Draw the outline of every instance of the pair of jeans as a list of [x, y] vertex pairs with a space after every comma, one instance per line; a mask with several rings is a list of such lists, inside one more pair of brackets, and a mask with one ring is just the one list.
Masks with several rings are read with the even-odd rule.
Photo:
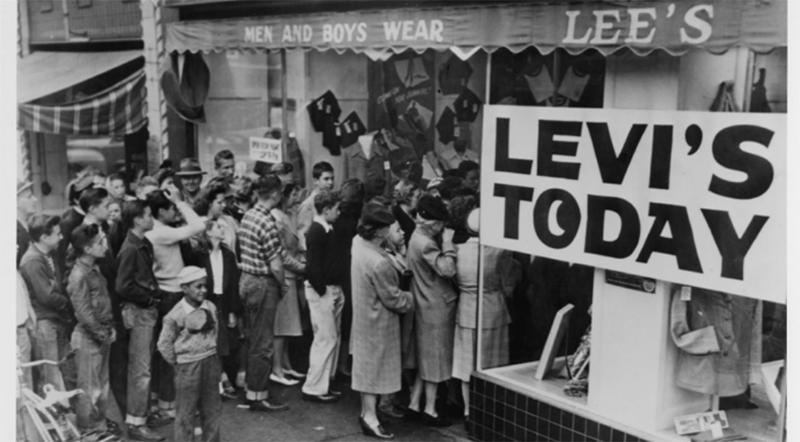
[[110, 388], [113, 394], [121, 415], [125, 417], [127, 409], [127, 388], [129, 349], [129, 337], [127, 332], [122, 333], [118, 332], [116, 341], [110, 345], [109, 368], [109, 380]]
[[154, 329], [157, 321], [157, 312], [154, 307], [144, 308], [127, 303], [123, 305], [122, 315], [125, 328], [129, 331], [127, 387], [126, 424], [137, 426], [145, 425], [148, 410], [149, 394], [151, 378], [151, 365], [152, 357], [155, 347]]
[[109, 369], [110, 343], [102, 343], [97, 341], [79, 325], [72, 334], [72, 347], [77, 350], [75, 358], [78, 370], [78, 387], [83, 390], [83, 394], [78, 396], [76, 407], [76, 416], [78, 428], [83, 431], [90, 431], [94, 430], [105, 431], [106, 427], [106, 414], [109, 391]]
[[[169, 363], [165, 361], [160, 353], [155, 351], [152, 359], [153, 369], [153, 384], [150, 388], [159, 395], [158, 408], [162, 410], [174, 410], [176, 393], [175, 382], [175, 372], [173, 367]], [[163, 319], [183, 297], [183, 292], [169, 292], [161, 290], [161, 302], [157, 305], [158, 317], [154, 333], [154, 340], [157, 342], [163, 326]]]
[[[64, 358], [71, 350], [70, 342], [72, 326], [64, 322], [51, 319], [39, 319], [37, 323], [34, 334], [35, 346], [35, 358], [39, 360], [44, 359], [57, 362]], [[43, 392], [42, 388], [44, 384], [50, 384], [61, 391], [76, 389], [77, 377], [74, 359], [70, 359], [59, 367], [47, 364], [39, 366], [39, 393]]]
[[[31, 361], [32, 351], [32, 342], [30, 334], [31, 321], [29, 318], [24, 324], [17, 327], [16, 341], [18, 358], [19, 362], [23, 364]], [[32, 368], [24, 368], [22, 371], [23, 380], [29, 389], [33, 390], [34, 386], [33, 383]]]
[[200, 412], [200, 420], [203, 433], [202, 441], [220, 441], [221, 399], [218, 386], [221, 375], [219, 356], [215, 354], [201, 360], [187, 363], [179, 363], [175, 366], [176, 406], [176, 418], [174, 426], [174, 441], [192, 441], [194, 436], [195, 420], [196, 412]]
[[[31, 338], [29, 328], [31, 322], [29, 318], [24, 324], [17, 327], [17, 355], [19, 363], [27, 363], [31, 361], [32, 349]], [[36, 429], [28, 415], [23, 410], [21, 397], [17, 394], [17, 419], [16, 428], [17, 432], [16, 441], [23, 442], [33, 439], [32, 435], [36, 434]], [[22, 381], [27, 388], [33, 390], [32, 368], [24, 368], [22, 371]], [[22, 388], [21, 384], [18, 388]]]
[[246, 381], [247, 386], [246, 399], [251, 400], [265, 400], [268, 396], [269, 377], [272, 371], [274, 351], [274, 328], [275, 316], [280, 296], [280, 287], [276, 279], [271, 276], [260, 276], [243, 273], [240, 280], [240, 294], [244, 304], [247, 334], [248, 350]]
[[341, 286], [326, 286], [326, 293], [321, 297], [308, 282], [305, 287], [305, 294], [308, 302], [314, 336], [310, 351], [309, 362], [309, 368], [306, 380], [302, 388], [303, 393], [311, 395], [324, 395], [329, 393], [330, 381], [337, 363], [339, 348], [341, 340], [341, 319], [345, 301]]

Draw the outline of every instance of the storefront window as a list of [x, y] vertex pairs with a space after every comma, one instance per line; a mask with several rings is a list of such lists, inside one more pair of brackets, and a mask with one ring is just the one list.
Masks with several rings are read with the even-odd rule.
[[68, 177], [73, 178], [79, 172], [87, 168], [92, 168], [107, 175], [123, 172], [125, 166], [125, 154], [124, 141], [122, 137], [112, 137], [102, 136], [98, 137], [86, 136], [67, 136], [67, 145]]
[[237, 161], [245, 161], [252, 172], [255, 161], [249, 159], [249, 137], [262, 137], [272, 129], [274, 123], [270, 117], [270, 99], [273, 88], [268, 88], [270, 74], [275, 72], [274, 65], [271, 69], [265, 53], [251, 53], [234, 51], [204, 55], [211, 72], [211, 80], [208, 98], [205, 104], [206, 124], [197, 124], [198, 138], [198, 155], [202, 169], [209, 172], [214, 170], [213, 158], [216, 153], [226, 149], [233, 152]]
[[[584, 195], [604, 195], [613, 180], [605, 169], [601, 187], [580, 190], [577, 204], [567, 193], [592, 167], [604, 168], [598, 146], [598, 125], [569, 133], [566, 124], [544, 140], [553, 143], [547, 157], [531, 155], [532, 145], [541, 149], [542, 134], [520, 137], [522, 123], [535, 125], [540, 115], [553, 115], [553, 119], [569, 118], [570, 114], [544, 110], [505, 120], [505, 141], [498, 141], [491, 161], [505, 161], [493, 179], [493, 187], [482, 186], [481, 210], [486, 210], [489, 198], [503, 197], [504, 206], [491, 205], [491, 230], [503, 230], [504, 239], [520, 240], [521, 229], [532, 229], [551, 249], [539, 255], [485, 245], [482, 254], [481, 311], [475, 324], [480, 331], [477, 369], [482, 378], [513, 392], [536, 407], [533, 431], [542, 434], [590, 434], [605, 425], [621, 432], [617, 439], [610, 432], [599, 440], [622, 440], [622, 432], [647, 440], [679, 440], [683, 429], [674, 418], [710, 411], [725, 411], [725, 435], [740, 434], [752, 440], [781, 441], [781, 395], [785, 392], [786, 310], [783, 304], [619, 272], [548, 257], [567, 247], [573, 239], [590, 241]], [[512, 106], [701, 111], [785, 112], [785, 51], [752, 56], [749, 66], [742, 65], [748, 53], [715, 55], [697, 49], [680, 58], [658, 51], [642, 57], [623, 49], [607, 58], [590, 50], [574, 57], [559, 49], [545, 56], [532, 47], [516, 54], [500, 49], [491, 55], [490, 104]], [[473, 398], [483, 411], [509, 402], [487, 392], [481, 380]], [[617, 161], [625, 158], [631, 125], [609, 138]], [[603, 215], [615, 226], [607, 240], [625, 231], [616, 215]], [[639, 147], [649, 149], [660, 141], [650, 133]], [[610, 195], [619, 200], [625, 196], [623, 179], [619, 188], [610, 188]], [[569, 190], [541, 197], [555, 186]], [[489, 130], [495, 134], [502, 118], [498, 117]], [[664, 234], [667, 239], [682, 235], [676, 230]], [[500, 116], [514, 115], [512, 110], [496, 110]], [[642, 229], [650, 228], [648, 217], [643, 217]], [[579, 126], [582, 117], [576, 112], [573, 117]], [[543, 160], [555, 169], [541, 169]], [[589, 148], [589, 157], [576, 150]], [[715, 348], [698, 349], [701, 342]], [[488, 239], [481, 225], [481, 241]]]

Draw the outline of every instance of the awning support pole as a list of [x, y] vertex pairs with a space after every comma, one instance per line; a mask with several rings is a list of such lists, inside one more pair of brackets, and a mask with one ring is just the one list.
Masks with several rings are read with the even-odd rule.
[[281, 84], [282, 106], [281, 118], [282, 120], [282, 156], [285, 162], [288, 155], [288, 151], [287, 147], [288, 143], [288, 132], [289, 128], [288, 125], [289, 117], [288, 119], [287, 76], [287, 62], [286, 49], [284, 48], [280, 50], [281, 66]]

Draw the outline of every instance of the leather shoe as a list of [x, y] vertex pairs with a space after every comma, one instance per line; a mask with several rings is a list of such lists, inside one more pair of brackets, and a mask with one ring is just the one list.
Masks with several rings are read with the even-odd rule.
[[294, 370], [292, 370], [284, 369], [284, 374], [287, 375], [292, 376], [292, 377], [301, 379], [306, 377], [306, 374], [298, 372]]
[[160, 410], [159, 411], [152, 413], [147, 417], [146, 422], [147, 427], [152, 428], [157, 428], [168, 424], [174, 421], [174, 416], [170, 416], [167, 412]]
[[343, 396], [336, 396], [328, 394], [326, 395], [312, 395], [304, 393], [303, 392], [302, 397], [303, 400], [308, 402], [327, 403], [334, 403], [339, 401]]
[[285, 411], [289, 409], [289, 405], [276, 402], [270, 402], [266, 400], [262, 400], [258, 401], [249, 400], [247, 403], [251, 412], [280, 412]]
[[287, 386], [293, 386], [298, 384], [300, 382], [297, 380], [289, 379], [285, 377], [280, 377], [273, 373], [269, 375], [269, 377], [271, 381]]
[[379, 416], [382, 415], [388, 418], [400, 419], [404, 417], [404, 413], [399, 410], [393, 405], [389, 404], [391, 405], [385, 406], [378, 406], [376, 411]]
[[386, 432], [380, 424], [375, 427], [370, 427], [362, 417], [358, 419], [362, 429], [362, 433], [365, 435], [381, 439], [393, 439], [394, 435], [390, 433]]
[[422, 411], [422, 419], [425, 424], [429, 426], [436, 427], [448, 427], [452, 425], [451, 421], [444, 419], [438, 416], [436, 417], [430, 415]]
[[412, 421], [422, 420], [422, 412], [418, 411], [412, 409], [407, 406], [400, 406], [400, 408], [403, 412], [404, 416], [404, 419]]
[[128, 435], [129, 439], [143, 441], [160, 441], [165, 440], [163, 436], [144, 425], [139, 426], [128, 426]]

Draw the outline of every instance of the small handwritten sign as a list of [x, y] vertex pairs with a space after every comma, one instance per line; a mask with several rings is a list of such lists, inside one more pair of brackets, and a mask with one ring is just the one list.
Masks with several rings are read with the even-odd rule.
[[279, 163], [283, 161], [282, 157], [281, 140], [254, 137], [250, 137], [250, 157], [252, 160], [261, 161], [269, 163]]

